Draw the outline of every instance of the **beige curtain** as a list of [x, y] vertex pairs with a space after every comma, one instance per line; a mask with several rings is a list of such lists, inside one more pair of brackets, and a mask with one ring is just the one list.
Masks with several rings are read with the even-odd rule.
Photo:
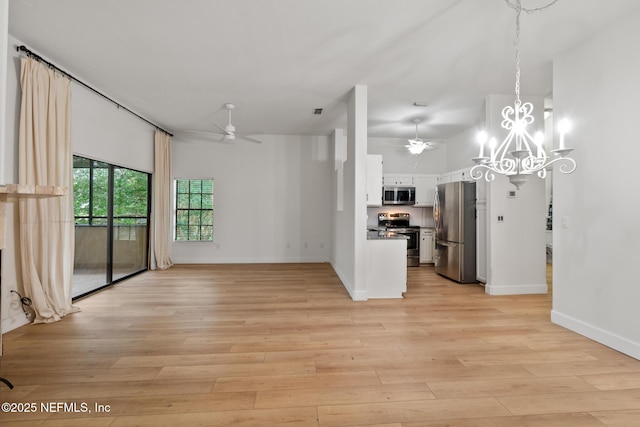
[[70, 134], [70, 80], [31, 58], [21, 58], [21, 82], [22, 96], [19, 135], [19, 183], [33, 185], [56, 185], [69, 187], [69, 196], [35, 199], [23, 199], [19, 200], [20, 246], [22, 277], [25, 295], [31, 298], [35, 312], [34, 324], [53, 322], [72, 312], [79, 311], [71, 304], [71, 294], [74, 256], [74, 221], [72, 187], [72, 158]]
[[169, 135], [163, 132], [156, 130], [155, 135], [155, 159], [153, 197], [154, 252], [156, 267], [160, 269], [165, 269], [169, 268], [173, 265], [171, 248], [172, 240], [171, 232], [172, 228], [171, 220], [172, 216], [172, 185], [171, 162], [171, 139]]

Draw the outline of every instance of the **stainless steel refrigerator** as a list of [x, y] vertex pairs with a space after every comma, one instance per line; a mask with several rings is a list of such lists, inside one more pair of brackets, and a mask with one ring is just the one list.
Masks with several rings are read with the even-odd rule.
[[435, 268], [437, 273], [461, 283], [476, 283], [476, 199], [475, 182], [454, 182], [437, 185], [434, 207], [434, 218], [436, 237]]

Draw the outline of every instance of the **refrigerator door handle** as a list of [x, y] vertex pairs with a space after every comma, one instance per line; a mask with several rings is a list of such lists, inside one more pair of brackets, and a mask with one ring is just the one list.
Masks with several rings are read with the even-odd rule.
[[434, 216], [434, 223], [436, 231], [436, 236], [438, 235], [440, 230], [441, 230], [440, 224], [441, 220], [441, 216], [438, 191], [436, 186], [436, 189], [434, 199], [434, 210], [433, 208]]
[[437, 244], [442, 246], [451, 247], [455, 246], [457, 245], [448, 242], [442, 241], [437, 241]]

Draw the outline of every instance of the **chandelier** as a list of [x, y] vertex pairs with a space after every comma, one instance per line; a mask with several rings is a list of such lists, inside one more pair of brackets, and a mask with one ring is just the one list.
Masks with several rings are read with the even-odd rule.
[[556, 162], [560, 162], [559, 170], [563, 173], [572, 173], [576, 168], [576, 162], [568, 156], [573, 149], [565, 147], [564, 137], [569, 130], [571, 124], [566, 120], [560, 121], [558, 129], [560, 137], [558, 148], [550, 151], [549, 156], [544, 148], [544, 134], [538, 131], [533, 137], [526, 128], [534, 122], [533, 106], [530, 102], [522, 103], [520, 97], [520, 53], [519, 49], [520, 27], [520, 16], [522, 11], [530, 13], [546, 9], [559, 0], [554, 0], [545, 6], [533, 9], [522, 8], [521, 0], [505, 0], [508, 6], [516, 11], [516, 35], [514, 44], [516, 52], [515, 103], [503, 108], [501, 126], [508, 132], [506, 138], [498, 145], [496, 138], [490, 138], [484, 130], [478, 134], [478, 140], [480, 147], [479, 156], [472, 159], [476, 165], [470, 171], [471, 177], [477, 180], [483, 177], [489, 182], [495, 180], [495, 174], [500, 174], [509, 177], [510, 182], [518, 188], [528, 181], [529, 176], [537, 174], [539, 178], [545, 178], [547, 168]]
[[414, 155], [420, 154], [426, 149], [430, 149], [434, 148], [433, 144], [429, 142], [425, 141], [418, 137], [418, 124], [422, 121], [419, 119], [414, 119], [413, 121], [415, 124], [416, 129], [415, 138], [408, 140], [409, 144], [405, 146], [411, 154], [416, 154]]

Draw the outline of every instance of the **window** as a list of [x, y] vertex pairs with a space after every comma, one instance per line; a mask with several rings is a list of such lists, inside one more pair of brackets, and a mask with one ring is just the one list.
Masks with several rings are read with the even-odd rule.
[[176, 179], [176, 213], [175, 236], [176, 241], [213, 241], [213, 179]]

